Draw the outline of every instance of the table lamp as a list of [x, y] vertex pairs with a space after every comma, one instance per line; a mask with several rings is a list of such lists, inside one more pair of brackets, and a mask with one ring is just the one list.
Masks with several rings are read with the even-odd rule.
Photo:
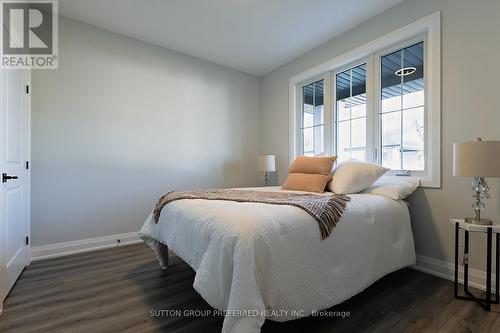
[[474, 202], [472, 206], [475, 214], [475, 217], [468, 217], [464, 220], [469, 223], [484, 225], [492, 225], [492, 219], [486, 219], [481, 217], [481, 210], [484, 210], [485, 206], [482, 198], [490, 198], [489, 193], [489, 188], [484, 178], [500, 178], [500, 141], [482, 141], [479, 137], [475, 142], [453, 143], [453, 176], [473, 177], [472, 188], [474, 192]]
[[275, 155], [260, 155], [257, 162], [259, 172], [264, 172], [265, 174], [265, 178], [266, 186], [269, 186], [270, 181], [269, 177], [269, 173], [271, 172], [275, 172], [276, 171], [275, 160]]

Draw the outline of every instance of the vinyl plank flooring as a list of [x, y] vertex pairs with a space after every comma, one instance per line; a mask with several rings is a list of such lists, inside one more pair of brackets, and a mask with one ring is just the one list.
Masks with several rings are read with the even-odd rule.
[[[0, 332], [13, 333], [36, 332], [103, 332], [129, 332], [138, 333], [161, 332], [220, 332], [223, 320], [222, 316], [185, 317], [176, 314], [188, 310], [210, 311], [210, 307], [193, 288], [194, 271], [177, 256], [172, 255], [169, 268], [165, 270], [160, 269], [153, 252], [146, 245], [138, 244], [36, 262], [26, 268], [4, 303], [4, 313], [0, 317]], [[262, 332], [450, 332], [500, 332], [500, 308], [496, 305], [491, 313], [486, 312], [476, 304], [453, 299], [453, 286], [451, 282], [407, 268], [390, 274], [378, 281], [361, 293], [346, 301], [333, 307], [329, 311], [348, 311], [351, 315], [344, 317], [309, 317], [282, 323], [266, 320]], [[168, 315], [152, 316], [152, 311], [171, 310], [175, 312]]]

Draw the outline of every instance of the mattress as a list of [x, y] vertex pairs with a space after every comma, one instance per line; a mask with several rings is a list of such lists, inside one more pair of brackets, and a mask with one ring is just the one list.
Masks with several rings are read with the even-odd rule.
[[[258, 332], [266, 319], [281, 321], [292, 320], [335, 305], [362, 291], [378, 279], [391, 272], [415, 263], [415, 250], [408, 209], [403, 201], [372, 194], [352, 194], [342, 218], [328, 238], [321, 241], [318, 224], [309, 214], [297, 207], [272, 205], [259, 203], [240, 203], [228, 201], [190, 200], [181, 200], [170, 203], [163, 209], [158, 224], [154, 223], [150, 214], [140, 232], [141, 238], [154, 249], [159, 250], [158, 243], [166, 245], [196, 271], [193, 288], [215, 309], [226, 310], [222, 332]], [[280, 187], [262, 187], [250, 189], [268, 191], [279, 191]], [[166, 264], [165, 251], [157, 251], [161, 263]]]

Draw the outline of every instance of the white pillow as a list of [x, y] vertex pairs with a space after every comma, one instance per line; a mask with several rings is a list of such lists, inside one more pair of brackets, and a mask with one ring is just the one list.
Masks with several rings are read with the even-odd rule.
[[385, 173], [390, 169], [374, 164], [352, 160], [349, 160], [338, 164], [334, 169], [333, 177], [327, 187], [330, 191], [339, 194], [350, 194], [362, 191], [372, 184]]
[[403, 177], [396, 177], [384, 176], [379, 179], [371, 186], [366, 189], [363, 193], [366, 193], [382, 195], [389, 197], [395, 200], [401, 200], [412, 194], [417, 188], [420, 184], [420, 181], [417, 179], [406, 179]]

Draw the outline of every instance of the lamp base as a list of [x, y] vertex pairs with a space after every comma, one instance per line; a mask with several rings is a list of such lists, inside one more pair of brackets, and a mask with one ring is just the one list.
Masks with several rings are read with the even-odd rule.
[[487, 219], [481, 218], [478, 220], [474, 217], [466, 217], [465, 220], [466, 223], [474, 224], [479, 225], [492, 225], [493, 223], [494, 222], [490, 219]]

